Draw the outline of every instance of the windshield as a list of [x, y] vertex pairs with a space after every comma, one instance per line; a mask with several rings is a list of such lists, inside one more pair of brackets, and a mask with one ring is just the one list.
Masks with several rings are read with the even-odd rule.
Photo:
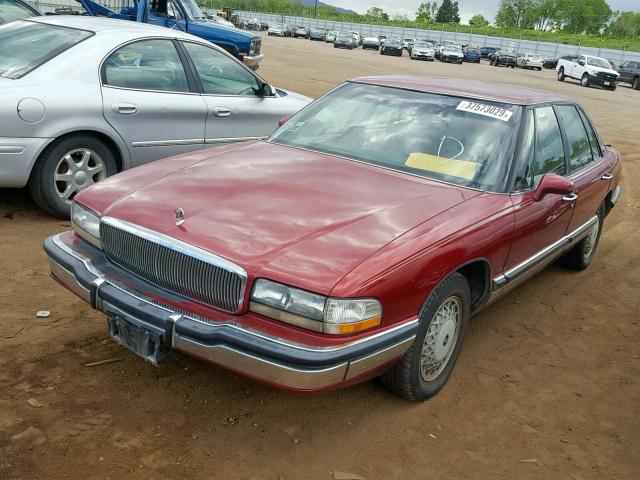
[[449, 52], [461, 52], [461, 47], [452, 45], [448, 45], [443, 47], [443, 50]]
[[204, 14], [200, 8], [194, 0], [180, 0], [185, 10], [188, 17], [193, 20], [205, 20], [206, 18]]
[[338, 36], [339, 39], [353, 39], [353, 34], [351, 33], [339, 33]]
[[479, 53], [479, 49], [475, 48], [469, 48], [469, 46], [466, 50], [467, 53]]
[[23, 76], [69, 48], [91, 36], [92, 32], [63, 27], [54, 26], [25, 21], [16, 21], [0, 27], [0, 77], [15, 79]]
[[272, 142], [345, 157], [425, 177], [471, 187], [496, 191], [501, 188], [507, 172], [513, 141], [517, 136], [521, 107], [489, 101], [467, 100], [463, 98], [348, 82], [314, 103], [290, 120], [271, 137]]
[[385, 43], [385, 45], [392, 46], [397, 46], [401, 45], [401, 41], [396, 39], [387, 39]]
[[431, 48], [434, 46], [429, 42], [422, 41], [418, 41], [415, 43], [415, 47], [420, 48]]
[[7, 23], [20, 19], [36, 16], [31, 10], [24, 6], [20, 4], [10, 0], [0, 0], [0, 24]]
[[597, 67], [610, 69], [612, 67], [611, 66], [607, 60], [595, 57], [587, 57], [587, 63], [588, 65]]

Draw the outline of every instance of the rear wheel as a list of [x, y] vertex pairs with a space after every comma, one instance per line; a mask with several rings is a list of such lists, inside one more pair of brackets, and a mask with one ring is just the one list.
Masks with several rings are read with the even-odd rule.
[[596, 223], [591, 227], [587, 236], [561, 257], [558, 262], [562, 265], [575, 270], [585, 270], [590, 264], [595, 254], [599, 241], [602, 230], [604, 217], [603, 210], [604, 210], [602, 205], [596, 213], [598, 219]]
[[558, 81], [564, 81], [566, 77], [565, 78], [564, 69], [565, 68], [561, 67], [558, 72], [557, 77]]
[[636, 90], [640, 90], [640, 78], [636, 77], [636, 79], [635, 77], [632, 84], [632, 88]]
[[44, 211], [59, 218], [69, 218], [72, 200], [78, 192], [118, 172], [115, 155], [111, 148], [98, 138], [88, 135], [72, 135], [55, 142], [44, 151], [34, 167], [29, 183], [30, 193], [35, 203]]
[[588, 74], [585, 73], [581, 78], [580, 82], [583, 87], [589, 87], [589, 78]]
[[459, 355], [470, 314], [470, 291], [466, 280], [460, 273], [453, 273], [439, 284], [432, 292], [422, 308], [419, 317], [419, 327], [413, 343], [399, 362], [381, 376], [381, 381], [386, 388], [405, 399], [413, 401], [422, 401], [434, 395], [444, 386], [452, 371]]

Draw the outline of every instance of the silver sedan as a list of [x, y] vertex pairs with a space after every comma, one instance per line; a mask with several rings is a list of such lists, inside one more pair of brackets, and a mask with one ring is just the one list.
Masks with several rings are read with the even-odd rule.
[[274, 88], [220, 48], [183, 32], [137, 23], [79, 16], [48, 16], [13, 22], [0, 27], [0, 187], [20, 188], [28, 185], [35, 202], [44, 210], [56, 216], [68, 217], [71, 200], [77, 192], [119, 171], [162, 158], [217, 145], [267, 137], [276, 129], [281, 118], [295, 113], [311, 101], [308, 97]]

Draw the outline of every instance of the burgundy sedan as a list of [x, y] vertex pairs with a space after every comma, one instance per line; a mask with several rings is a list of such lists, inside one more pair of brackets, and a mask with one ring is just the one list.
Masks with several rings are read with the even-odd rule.
[[577, 271], [586, 268], [593, 259], [605, 218], [618, 199], [621, 166], [618, 153], [603, 142], [586, 113], [574, 100], [539, 91], [470, 81], [416, 77], [374, 77], [351, 80], [339, 86], [287, 121], [271, 138], [188, 154], [139, 167], [115, 176], [77, 195], [72, 211], [73, 230], [45, 240], [52, 277], [105, 314], [112, 338], [155, 365], [174, 349], [278, 387], [300, 391], [320, 391], [344, 386], [379, 376], [388, 388], [409, 400], [422, 400], [438, 392], [452, 372], [471, 316], [555, 260]]

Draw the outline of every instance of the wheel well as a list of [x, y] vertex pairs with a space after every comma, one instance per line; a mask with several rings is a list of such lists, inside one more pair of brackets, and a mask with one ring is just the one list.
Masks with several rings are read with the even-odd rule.
[[67, 133], [58, 137], [49, 144], [43, 151], [38, 158], [38, 160], [53, 146], [59, 142], [67, 138], [79, 135], [83, 135], [92, 136], [104, 142], [110, 149], [114, 155], [116, 162], [118, 172], [123, 171], [123, 157], [120, 150], [116, 144], [108, 135], [92, 130], [81, 130]]
[[489, 263], [485, 260], [475, 260], [457, 269], [457, 272], [464, 276], [468, 283], [470, 288], [471, 306], [472, 310], [482, 302], [487, 296], [489, 292], [490, 280], [490, 268]]
[[218, 46], [235, 57], [238, 57], [238, 52], [236, 47], [231, 45], [218, 44]]

